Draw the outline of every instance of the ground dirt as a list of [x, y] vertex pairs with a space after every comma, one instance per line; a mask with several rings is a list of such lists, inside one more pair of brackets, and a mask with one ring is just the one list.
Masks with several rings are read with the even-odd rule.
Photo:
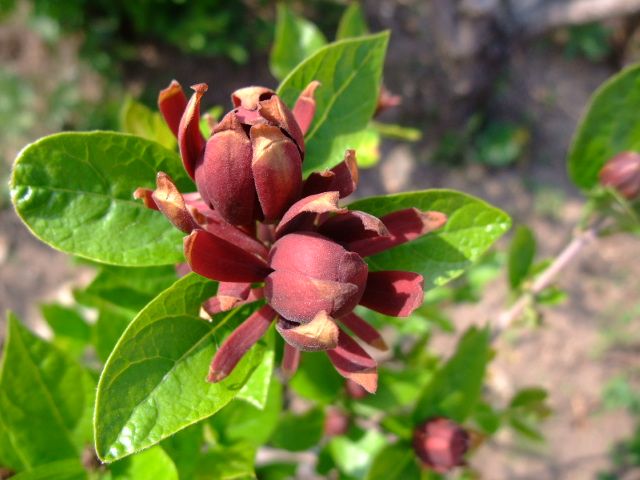
[[[624, 411], [605, 411], [602, 407], [602, 391], [608, 380], [637, 366], [640, 334], [622, 349], [613, 339], [620, 330], [620, 319], [631, 314], [637, 319], [640, 305], [638, 238], [620, 236], [595, 242], [564, 272], [558, 283], [570, 293], [565, 304], [544, 310], [544, 322], [539, 328], [521, 328], [504, 335], [498, 342], [498, 355], [490, 370], [491, 394], [504, 403], [519, 387], [537, 385], [548, 387], [553, 414], [543, 427], [547, 443], [536, 445], [524, 442], [507, 431], [479, 450], [470, 465], [488, 480], [560, 479], [565, 480], [591, 479], [608, 465], [608, 453], [613, 443], [629, 435], [633, 427], [632, 420]], [[584, 200], [570, 184], [565, 173], [565, 155], [577, 122], [591, 92], [615, 70], [610, 65], [567, 58], [553, 45], [541, 49], [527, 43], [510, 46], [499, 98], [491, 100], [494, 113], [528, 119], [532, 136], [526, 160], [513, 168], [494, 170], [477, 165], [449, 166], [426, 161], [436, 146], [429, 131], [425, 142], [411, 146], [399, 143], [384, 143], [379, 167], [363, 172], [360, 195], [438, 187], [455, 188], [478, 196], [508, 211], [517, 223], [527, 223], [536, 232], [541, 258], [555, 255], [569, 239]], [[0, 311], [12, 310], [32, 325], [38, 325], [37, 303], [65, 295], [70, 285], [86, 278], [86, 272], [77, 273], [66, 256], [54, 251], [34, 239], [9, 208], [0, 212]], [[414, 24], [421, 19], [397, 17], [383, 10], [369, 13], [380, 26], [394, 29], [385, 81], [410, 102], [389, 117], [393, 120], [414, 121], [420, 114], [431, 119], [425, 127], [440, 131], [432, 112], [445, 107], [434, 104], [433, 84], [419, 82], [435, 71]], [[243, 71], [226, 63], [175, 61], [150, 45], [145, 56], [151, 60], [148, 65], [142, 62], [129, 69], [127, 81], [138, 86], [150, 79], [177, 77], [189, 84], [216, 78], [216, 90], [227, 92], [240, 83], [274, 83], [267, 76], [264, 57]], [[508, 302], [503, 278], [493, 282], [481, 304], [456, 306], [452, 315], [460, 332], [467, 325], [495, 318]], [[436, 348], [448, 351], [454, 341], [446, 338], [436, 341]], [[229, 80], [221, 80], [220, 71], [228, 72]], [[180, 71], [170, 74], [172, 65]], [[0, 39], [5, 27], [0, 25]]]

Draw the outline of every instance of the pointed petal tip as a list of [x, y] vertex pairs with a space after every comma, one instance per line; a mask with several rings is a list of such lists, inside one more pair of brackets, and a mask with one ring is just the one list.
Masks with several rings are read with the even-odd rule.
[[373, 347], [377, 349], [377, 350], [385, 352], [389, 350], [389, 348], [385, 341], [381, 338], [380, 338], [372, 340], [369, 344]]
[[377, 390], [378, 378], [377, 369], [373, 369], [371, 370], [354, 373], [349, 376], [349, 380], [350, 379], [364, 388], [367, 392], [371, 394], [375, 394]]
[[208, 91], [208, 85], [205, 83], [199, 83], [191, 86], [190, 88], [196, 92], [196, 93], [203, 94]]
[[445, 225], [448, 219], [447, 215], [441, 212], [435, 211], [417, 211], [424, 224], [428, 232], [433, 231], [440, 228]]

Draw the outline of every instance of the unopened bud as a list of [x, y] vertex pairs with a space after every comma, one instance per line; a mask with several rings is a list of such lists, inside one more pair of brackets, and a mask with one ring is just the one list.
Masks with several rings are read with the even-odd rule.
[[434, 418], [417, 427], [414, 432], [413, 443], [414, 450], [424, 465], [438, 473], [445, 473], [456, 467], [464, 464], [464, 456], [469, 447], [469, 435], [461, 426], [446, 418]]
[[629, 151], [618, 154], [611, 158], [605, 165], [600, 172], [600, 183], [604, 186], [610, 187], [618, 191], [621, 195], [629, 200], [633, 200], [639, 197], [640, 191], [640, 153]]
[[342, 410], [335, 408], [328, 408], [325, 414], [324, 431], [325, 435], [329, 437], [333, 436], [344, 435], [348, 429], [350, 421], [348, 415]]

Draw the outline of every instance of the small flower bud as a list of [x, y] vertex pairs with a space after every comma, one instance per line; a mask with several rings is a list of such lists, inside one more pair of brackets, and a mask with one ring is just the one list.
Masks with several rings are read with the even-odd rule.
[[464, 464], [464, 456], [469, 446], [469, 435], [461, 426], [446, 418], [435, 418], [425, 422], [414, 430], [413, 445], [415, 452], [425, 466], [439, 473], [445, 473], [456, 467]]
[[348, 431], [350, 420], [348, 415], [344, 411], [337, 408], [328, 408], [325, 413], [324, 434], [328, 437], [343, 435]]
[[611, 158], [605, 165], [600, 172], [600, 183], [604, 186], [610, 187], [618, 191], [621, 195], [629, 200], [633, 200], [639, 197], [640, 191], [640, 153], [629, 151], [618, 154]]

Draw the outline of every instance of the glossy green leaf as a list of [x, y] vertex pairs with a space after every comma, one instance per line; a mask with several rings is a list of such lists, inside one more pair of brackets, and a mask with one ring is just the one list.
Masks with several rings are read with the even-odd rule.
[[330, 403], [340, 394], [344, 387], [344, 379], [337, 372], [324, 352], [307, 352], [302, 354], [299, 367], [296, 373], [289, 383], [292, 389], [299, 395], [307, 399], [315, 401], [323, 404]]
[[152, 110], [145, 105], [129, 97], [126, 100], [120, 112], [120, 130], [124, 133], [135, 135], [150, 140], [154, 141], [171, 150], [175, 149], [177, 145], [177, 140], [165, 122], [160, 112]]
[[41, 465], [33, 469], [25, 471], [9, 478], [13, 480], [83, 480], [87, 478], [86, 472], [79, 459], [67, 459]]
[[373, 459], [377, 454], [387, 443], [385, 436], [376, 430], [368, 430], [357, 439], [353, 439], [346, 436], [338, 436], [331, 439], [328, 445], [328, 450], [332, 457], [335, 464], [341, 472], [355, 479], [361, 479], [365, 477], [366, 473], [370, 466]]
[[56, 461], [79, 457], [80, 450], [91, 438], [90, 422], [93, 400], [93, 381], [86, 371], [72, 359], [22, 326], [13, 314], [8, 315], [7, 334], [0, 372], [0, 464], [16, 470], [25, 470]]
[[148, 209], [131, 196], [137, 187], [154, 188], [157, 171], [164, 171], [170, 175], [182, 191], [193, 191], [192, 183], [184, 171], [178, 155], [154, 142], [134, 136], [109, 132], [62, 133], [46, 137], [27, 146], [17, 157], [10, 183], [12, 199], [18, 214], [36, 236], [56, 249], [100, 262], [128, 266], [144, 266], [174, 264], [184, 260], [181, 241], [184, 234], [171, 225], [158, 211]]
[[317, 107], [313, 122], [305, 137], [306, 153], [304, 165], [305, 173], [332, 167], [342, 161], [346, 149], [357, 147], [362, 137], [361, 130], [366, 128], [376, 108], [385, 54], [389, 36], [388, 31], [374, 35], [344, 40], [325, 46], [303, 62], [284, 79], [277, 91], [287, 105], [293, 106], [300, 93], [313, 79], [322, 83], [315, 93]]
[[277, 14], [274, 43], [270, 54], [270, 69], [275, 78], [281, 80], [301, 62], [327, 43], [325, 37], [315, 24], [297, 15], [284, 3], [278, 3], [277, 8]]
[[527, 227], [522, 225], [517, 228], [509, 248], [508, 267], [508, 275], [510, 284], [512, 289], [518, 288], [527, 277], [531, 269], [536, 251], [536, 241], [533, 232]]
[[579, 187], [588, 190], [597, 185], [599, 172], [609, 158], [623, 151], [631, 150], [640, 151], [640, 122], [638, 122], [638, 105], [640, 105], [640, 65], [635, 65], [624, 70], [607, 81], [595, 92], [577, 129], [568, 157], [568, 169], [571, 180]]
[[288, 412], [284, 413], [281, 417], [280, 422], [272, 437], [270, 442], [273, 446], [291, 451], [304, 451], [318, 444], [322, 437], [324, 430], [324, 412], [318, 408], [314, 408], [301, 415]]
[[422, 274], [425, 279], [425, 289], [443, 284], [459, 275], [474, 262], [503, 234], [509, 229], [511, 222], [510, 217], [504, 212], [477, 198], [459, 192], [447, 190], [427, 190], [415, 192], [368, 198], [351, 203], [348, 207], [353, 210], [361, 210], [380, 217], [397, 210], [414, 207], [424, 211], [433, 210], [445, 213], [449, 217], [446, 225], [439, 230], [413, 241], [376, 255], [367, 259], [371, 270], [406, 270]]
[[272, 381], [272, 376], [274, 368], [275, 354], [275, 329], [270, 329], [264, 337], [265, 342], [267, 349], [260, 363], [236, 397], [239, 400], [244, 400], [261, 411], [266, 405]]
[[99, 383], [95, 419], [96, 450], [102, 460], [110, 462], [157, 443], [168, 436], [218, 411], [236, 396], [260, 362], [265, 351], [264, 343], [259, 343], [249, 351], [227, 379], [214, 385], [205, 381], [211, 360], [222, 340], [234, 322], [245, 319], [258, 305], [236, 309], [210, 323], [197, 316], [201, 302], [215, 294], [215, 283], [191, 273], [181, 279], [146, 306], [128, 327], [119, 341], [106, 364]]
[[45, 304], [40, 306], [41, 312], [45, 320], [53, 332], [54, 336], [52, 343], [62, 350], [76, 357], [81, 356], [91, 339], [91, 327], [80, 314], [77, 309], [56, 304]]
[[343, 14], [339, 22], [336, 37], [337, 40], [355, 37], [359, 37], [365, 35], [369, 32], [363, 10], [358, 2], [353, 2], [348, 7]]
[[135, 318], [135, 314], [130, 314], [106, 307], [99, 309], [97, 321], [94, 326], [92, 340], [94, 346], [99, 359], [105, 363], [113, 349], [131, 321]]
[[130, 457], [114, 463], [110, 465], [110, 469], [112, 476], [112, 480], [179, 480], [178, 471], [170, 456], [159, 446], [151, 448]]
[[435, 416], [445, 416], [459, 423], [463, 422], [473, 411], [480, 399], [486, 368], [490, 358], [490, 335], [488, 329], [478, 329], [472, 326], [460, 340], [455, 353], [435, 374], [432, 380], [428, 383], [416, 405], [413, 416], [416, 423]]
[[367, 480], [376, 480], [380, 479], [391, 480], [419, 480], [421, 477], [420, 469], [417, 463], [415, 455], [410, 445], [403, 443], [391, 445], [379, 452], [372, 464], [367, 476]]

